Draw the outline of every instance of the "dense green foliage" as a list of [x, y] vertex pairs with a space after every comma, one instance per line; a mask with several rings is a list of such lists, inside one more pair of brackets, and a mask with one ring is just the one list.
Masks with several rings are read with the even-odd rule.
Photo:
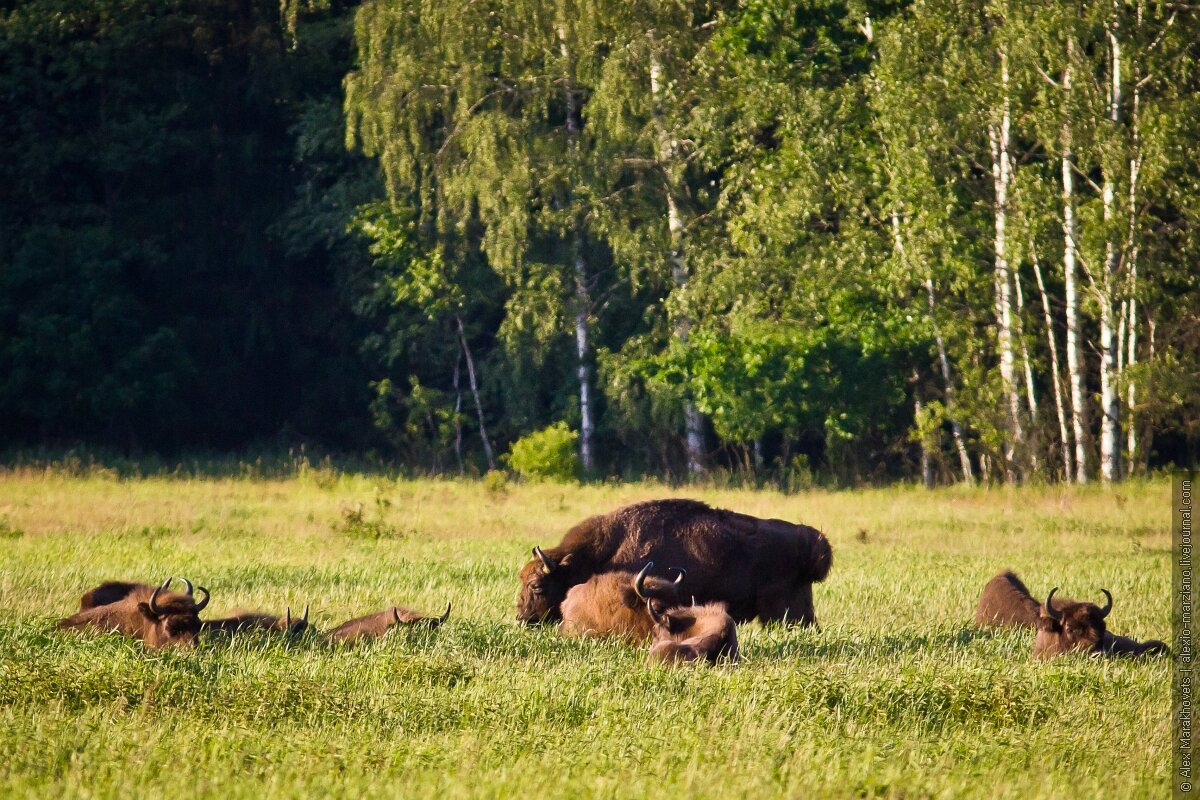
[[0, 359], [0, 437], [10, 446], [96, 444], [132, 451], [294, 446], [368, 453], [422, 471], [484, 473], [521, 437], [561, 422], [575, 430], [587, 475], [680, 475], [709, 468], [782, 482], [888, 480], [1117, 480], [1159, 465], [1194, 461], [1200, 451], [1200, 154], [1200, 11], [1136, 0], [1052, 5], [991, 0], [763, 0], [680, 2], [605, 0], [368, 0], [364, 2], [37, 0], [0, 9]]
[[[570, 640], [513, 623], [516, 573], [534, 543], [549, 544], [583, 516], [669, 492], [660, 485], [517, 485], [498, 495], [471, 481], [400, 481], [309, 468], [293, 479], [194, 480], [70, 477], [48, 469], [0, 478], [0, 796], [134, 798], [183, 794], [195, 798], [376, 797], [712, 798], [821, 797], [1141, 798], [1165, 795], [1170, 767], [1168, 662], [1164, 659], [1118, 662], [1073, 657], [1035, 663], [1030, 633], [975, 630], [970, 622], [981, 585], [1000, 567], [1014, 567], [1038, 593], [1058, 584], [1075, 598], [1113, 591], [1112, 628], [1142, 638], [1168, 636], [1170, 563], [1167, 483], [1136, 481], [1123, 488], [877, 490], [791, 495], [745, 491], [699, 493], [713, 504], [815, 524], [828, 533], [836, 552], [833, 573], [814, 590], [822, 631], [741, 625], [742, 664], [670, 671], [644, 666], [645, 650], [618, 643]], [[289, 645], [255, 634], [188, 652], [150, 652], [116, 637], [55, 632], [52, 621], [76, 608], [83, 589], [113, 576], [159, 580], [169, 573], [185, 574], [211, 588], [214, 616], [240, 606], [275, 613], [311, 602], [314, 625], [325, 632], [347, 618], [401, 602], [429, 612], [453, 601], [452, 619], [438, 631], [395, 635], [354, 650], [333, 649], [312, 638]], [[345, 509], [362, 507], [394, 536], [365, 536], [344, 524]]]

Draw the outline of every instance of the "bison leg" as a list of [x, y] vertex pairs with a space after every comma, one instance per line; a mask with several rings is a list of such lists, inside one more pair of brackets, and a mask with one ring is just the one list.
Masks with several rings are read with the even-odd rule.
[[[812, 584], [808, 582], [800, 582], [793, 587], [786, 597], [784, 605], [779, 614], [773, 618], [784, 621], [787, 626], [799, 625], [803, 627], [818, 627], [813, 601]], [[760, 614], [760, 618], [767, 619]]]
[[793, 598], [789, 587], [777, 585], [770, 586], [760, 586], [756, 598], [757, 603], [756, 614], [761, 623], [771, 622], [794, 621], [792, 618], [794, 613], [791, 609]]

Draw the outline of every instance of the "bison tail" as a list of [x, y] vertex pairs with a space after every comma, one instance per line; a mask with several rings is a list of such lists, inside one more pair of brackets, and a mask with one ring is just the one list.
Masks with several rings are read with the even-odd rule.
[[804, 532], [805, 544], [802, 548], [802, 554], [800, 566], [801, 577], [811, 582], [820, 582], [826, 578], [832, 566], [832, 548], [827, 538], [821, 532], [808, 527]]

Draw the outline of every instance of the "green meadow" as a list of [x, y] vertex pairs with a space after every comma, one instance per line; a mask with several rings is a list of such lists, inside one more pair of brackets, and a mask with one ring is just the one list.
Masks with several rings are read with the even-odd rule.
[[[1164, 796], [1170, 767], [1169, 661], [1031, 660], [1032, 634], [976, 630], [970, 623], [979, 589], [1000, 568], [1013, 567], [1038, 595], [1057, 585], [1066, 596], [1099, 599], [1102, 586], [1115, 595], [1110, 629], [1139, 638], [1170, 638], [1170, 487], [1166, 481], [1133, 482], [1117, 488], [887, 489], [793, 494], [643, 483], [615, 485], [487, 485], [480, 481], [404, 480], [310, 469], [277, 478], [120, 477], [101, 471], [15, 469], [0, 475], [0, 796], [73, 798], [492, 797], [942, 797], [1031, 798]], [[820, 632], [750, 624], [739, 628], [744, 660], [738, 665], [670, 670], [644, 666], [644, 650], [615, 642], [567, 640], [548, 628], [519, 628], [512, 619], [517, 572], [534, 544], [552, 545], [574, 521], [630, 502], [664, 496], [689, 496], [756, 515], [802, 521], [826, 531], [834, 547], [834, 570], [815, 593]], [[75, 611], [82, 591], [107, 578], [158, 580], [183, 574], [212, 590], [207, 617], [240, 607], [276, 612], [310, 605], [317, 630], [398, 603], [434, 613], [453, 601], [453, 618], [437, 631], [399, 631], [356, 649], [330, 647], [315, 634], [291, 643], [265, 634], [202, 643], [195, 650], [154, 652], [115, 636], [57, 632], [54, 621]]]

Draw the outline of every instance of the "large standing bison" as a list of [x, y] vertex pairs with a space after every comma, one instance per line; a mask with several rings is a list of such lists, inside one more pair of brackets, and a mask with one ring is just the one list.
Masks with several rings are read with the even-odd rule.
[[636, 571], [649, 560], [687, 570], [688, 591], [699, 603], [724, 602], [734, 620], [779, 620], [806, 625], [816, 625], [811, 583], [825, 579], [831, 566], [832, 552], [828, 540], [816, 529], [775, 519], [763, 519], [719, 509], [694, 500], [669, 499], [639, 503], [584, 520], [569, 531], [557, 547], [533, 549], [535, 557], [520, 570], [521, 589], [517, 601], [517, 620], [527, 624], [561, 619], [560, 606], [569, 589], [599, 573], [619, 570]]

